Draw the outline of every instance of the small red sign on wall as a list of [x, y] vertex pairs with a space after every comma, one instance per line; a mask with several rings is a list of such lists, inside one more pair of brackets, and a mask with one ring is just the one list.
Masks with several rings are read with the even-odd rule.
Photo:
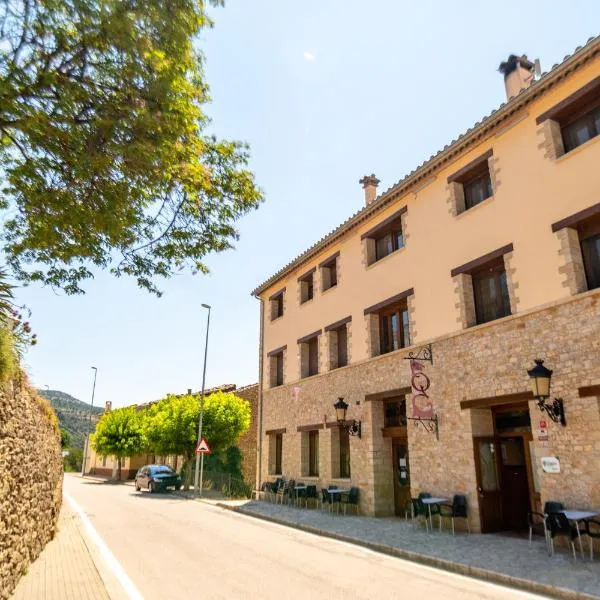
[[545, 420], [540, 420], [540, 429], [545, 429], [547, 428], [547, 424]]

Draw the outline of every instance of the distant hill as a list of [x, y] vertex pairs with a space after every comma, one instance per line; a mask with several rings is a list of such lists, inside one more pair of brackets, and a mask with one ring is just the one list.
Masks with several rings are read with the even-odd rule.
[[[89, 422], [90, 407], [88, 403], [83, 402], [64, 392], [56, 390], [37, 390], [41, 395], [49, 400], [57, 415], [61, 428], [65, 429], [71, 435], [71, 446], [78, 448], [83, 448], [85, 436], [88, 430]], [[92, 411], [92, 430], [104, 410], [102, 407], [94, 407]]]

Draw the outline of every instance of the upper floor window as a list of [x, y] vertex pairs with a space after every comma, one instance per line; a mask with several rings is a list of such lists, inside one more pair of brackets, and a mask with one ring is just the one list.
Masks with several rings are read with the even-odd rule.
[[600, 134], [600, 98], [594, 104], [586, 107], [581, 111], [569, 119], [562, 128], [562, 133], [565, 152], [568, 152], [581, 145], [596, 136]]
[[409, 311], [408, 313], [408, 299], [415, 291], [411, 288], [386, 300], [364, 309], [364, 314], [367, 319], [367, 329], [371, 356], [376, 356], [406, 347], [411, 344]]
[[328, 367], [331, 370], [348, 365], [349, 360], [348, 357], [348, 325], [353, 319], [349, 316], [325, 327], [327, 338], [329, 354]]
[[582, 252], [588, 289], [594, 289], [600, 287], [600, 234], [598, 234], [582, 240]]
[[379, 260], [404, 247], [404, 239], [402, 219], [407, 209], [404, 207], [361, 236], [361, 238], [366, 246], [367, 264], [371, 264]]
[[453, 213], [455, 216], [477, 205], [493, 195], [493, 190], [489, 162], [493, 154], [492, 150], [490, 150], [447, 178], [450, 189]]
[[270, 308], [270, 317], [272, 321], [278, 318], [283, 316], [284, 312], [284, 298], [285, 288], [274, 294], [269, 298]]
[[597, 77], [544, 113], [536, 118], [536, 123], [542, 126], [541, 130], [544, 135], [544, 142], [540, 147], [546, 151], [547, 156], [555, 159], [585, 143], [600, 134], [600, 77]]
[[321, 329], [311, 334], [297, 340], [300, 347], [300, 377], [303, 378], [319, 374], [319, 338], [321, 331]]
[[503, 260], [501, 258], [477, 271], [472, 272], [472, 277], [476, 319], [476, 323], [480, 324], [507, 316], [511, 314], [510, 303], [505, 269]]
[[338, 263], [339, 251], [336, 254], [324, 261], [319, 265], [321, 269], [322, 289], [324, 291], [333, 287], [337, 286], [338, 280]]
[[410, 345], [409, 318], [406, 301], [383, 310], [379, 313], [380, 323], [380, 332], [381, 354], [391, 352]]
[[300, 302], [301, 304], [313, 299], [314, 295], [314, 274], [317, 269], [313, 268], [309, 272], [298, 278], [298, 280], [300, 287]]
[[284, 346], [268, 353], [269, 365], [270, 370], [269, 374], [270, 380], [270, 387], [275, 387], [283, 385], [284, 381], [284, 354], [286, 347]]

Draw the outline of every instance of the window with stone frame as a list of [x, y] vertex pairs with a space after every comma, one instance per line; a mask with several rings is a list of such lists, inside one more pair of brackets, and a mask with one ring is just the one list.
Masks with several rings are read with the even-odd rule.
[[561, 246], [559, 254], [564, 262], [559, 269], [565, 279], [563, 283], [569, 290], [572, 295], [600, 287], [600, 202], [581, 211], [552, 224], [552, 231], [558, 236]]
[[322, 287], [322, 291], [325, 291], [333, 287], [337, 286], [338, 280], [338, 263], [339, 251], [336, 254], [320, 264]]
[[309, 272], [298, 278], [298, 282], [300, 287], [300, 305], [313, 299], [314, 295], [314, 276], [316, 269], [314, 268], [309, 271]]
[[283, 432], [275, 432], [270, 434], [269, 435], [269, 474], [274, 475], [280, 475], [283, 473], [282, 466], [283, 436]]
[[490, 168], [490, 160], [494, 152], [490, 150], [447, 178], [450, 189], [453, 206], [453, 214], [458, 215], [470, 209], [479, 204], [493, 195], [493, 189]]
[[270, 387], [277, 387], [283, 385], [284, 381], [284, 353], [287, 347], [283, 347], [268, 353]]
[[339, 434], [339, 478], [351, 478], [350, 459], [350, 444], [349, 429], [345, 427], [338, 428]]
[[302, 453], [301, 462], [301, 466], [302, 476], [309, 477], [319, 477], [319, 432], [317, 428], [313, 430], [305, 431], [301, 432], [301, 449]]
[[506, 270], [506, 265], [513, 251], [513, 244], [509, 244], [450, 271], [455, 285], [455, 290], [458, 295], [458, 305], [461, 315], [459, 320], [464, 328], [495, 320], [512, 314], [511, 295], [509, 288], [509, 275]]
[[410, 345], [410, 332], [408, 308], [406, 298], [404, 300], [396, 304], [381, 310], [378, 314], [379, 318], [380, 354], [388, 353]]
[[303, 378], [319, 374], [319, 337], [321, 330], [316, 332], [298, 340], [300, 355], [300, 377]]
[[600, 134], [600, 77], [599, 76], [541, 115], [537, 117], [536, 123], [541, 126], [541, 132], [544, 137], [544, 144], [548, 157], [557, 158], [584, 144]]
[[366, 246], [366, 260], [368, 266], [403, 248], [405, 244], [403, 229], [403, 216], [407, 210], [405, 206], [398, 211], [362, 235], [361, 239]]
[[284, 312], [284, 298], [285, 288], [273, 295], [269, 298], [270, 308], [270, 317], [271, 321], [275, 320], [283, 316]]
[[328, 369], [331, 370], [345, 366], [349, 364], [349, 343], [348, 326], [351, 321], [351, 315], [334, 323], [326, 327], [325, 330], [327, 336], [328, 356]]
[[511, 314], [510, 300], [508, 290], [505, 267], [502, 257], [501, 257], [471, 272], [475, 307], [476, 324], [480, 324], [502, 318]]

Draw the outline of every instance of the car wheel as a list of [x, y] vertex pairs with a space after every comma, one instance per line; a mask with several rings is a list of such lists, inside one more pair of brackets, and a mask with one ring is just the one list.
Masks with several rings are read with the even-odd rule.
[[181, 485], [176, 485], [175, 488], [176, 491], [179, 491], [181, 489]]
[[138, 492], [142, 491], [141, 490], [141, 488], [137, 482], [136, 480], [135, 485], [135, 490]]
[[148, 486], [149, 491], [150, 493], [154, 493], [157, 491], [156, 484], [155, 484], [152, 482], [150, 482]]

